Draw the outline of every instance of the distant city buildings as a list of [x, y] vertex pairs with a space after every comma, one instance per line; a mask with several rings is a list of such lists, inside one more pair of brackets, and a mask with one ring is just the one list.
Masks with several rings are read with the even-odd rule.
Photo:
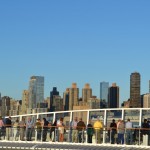
[[44, 77], [40, 76], [33, 76], [30, 78], [29, 87], [29, 109], [37, 108], [39, 103], [43, 102], [44, 98]]
[[108, 104], [108, 108], [119, 108], [119, 87], [115, 84], [117, 83], [113, 83], [111, 87], [109, 87], [109, 93]]
[[130, 107], [133, 108], [140, 108], [141, 107], [140, 94], [140, 74], [137, 72], [135, 72], [131, 74], [130, 77]]
[[[86, 83], [82, 90], [82, 94], [79, 98], [79, 88], [78, 88], [76, 83], [72, 83], [72, 86], [69, 88], [67, 88], [62, 97], [59, 95], [59, 91], [57, 91], [57, 87], [53, 87], [52, 91], [50, 92], [50, 96], [45, 99], [44, 98], [44, 77], [40, 76], [32, 76], [30, 79], [29, 85], [29, 89], [27, 90], [23, 90], [22, 95], [22, 100], [17, 100], [13, 99], [8, 96], [5, 96], [1, 97], [1, 92], [0, 95], [0, 116], [4, 116], [24, 114], [28, 114], [44, 112], [53, 112], [58, 111], [77, 110], [95, 109], [112, 108], [119, 108], [119, 86], [117, 86], [115, 82], [109, 88], [109, 82], [100, 82], [100, 99], [95, 96], [92, 95], [92, 88], [91, 88], [89, 83]], [[139, 72], [135, 72], [130, 74], [130, 98], [122, 103], [122, 107], [127, 108], [131, 107], [136, 108], [140, 107], [149, 108], [150, 106], [150, 79], [149, 82], [149, 93], [140, 95], [140, 86], [141, 78]], [[82, 117], [86, 116], [86, 112], [79, 112], [81, 113], [74, 114], [72, 115], [77, 115]], [[94, 112], [92, 115], [96, 115]], [[61, 118], [61, 114], [59, 114], [60, 115]]]

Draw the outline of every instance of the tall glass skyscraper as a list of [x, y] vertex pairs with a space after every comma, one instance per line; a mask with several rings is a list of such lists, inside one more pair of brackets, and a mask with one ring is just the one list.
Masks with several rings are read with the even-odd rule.
[[42, 76], [33, 76], [30, 78], [29, 87], [29, 108], [34, 109], [32, 108], [37, 108], [41, 105], [39, 105], [42, 101], [43, 103], [44, 97], [44, 77]]
[[109, 86], [109, 82], [103, 82], [105, 81], [101, 82], [100, 83], [100, 96], [101, 104], [105, 104], [106, 106], [105, 107], [109, 106], [108, 105], [108, 92]]

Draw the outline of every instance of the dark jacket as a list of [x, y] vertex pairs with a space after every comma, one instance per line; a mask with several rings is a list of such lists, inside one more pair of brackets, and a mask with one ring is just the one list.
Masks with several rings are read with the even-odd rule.
[[7, 119], [6, 120], [6, 128], [10, 128], [12, 124], [12, 122], [9, 118]]
[[77, 124], [77, 130], [79, 131], [83, 131], [81, 130], [85, 129], [86, 126], [84, 122], [83, 121], [79, 121]]

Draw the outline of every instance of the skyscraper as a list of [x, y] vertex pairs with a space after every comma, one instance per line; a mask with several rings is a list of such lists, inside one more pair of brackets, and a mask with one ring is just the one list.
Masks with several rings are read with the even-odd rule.
[[149, 81], [149, 94], [150, 92], [150, 79]]
[[143, 100], [143, 108], [150, 108], [150, 94], [148, 93], [149, 94], [145, 94]]
[[119, 108], [119, 87], [115, 84], [117, 83], [113, 83], [111, 87], [109, 87], [109, 92], [108, 96], [109, 94], [108, 103], [108, 108]]
[[131, 74], [130, 77], [130, 107], [133, 108], [137, 108], [141, 107], [140, 94], [140, 74], [137, 72], [135, 72]]
[[21, 109], [22, 113], [22, 114], [26, 114], [27, 112], [27, 108], [29, 108], [29, 91], [28, 90], [24, 90], [22, 93], [22, 111]]
[[108, 92], [109, 86], [109, 82], [103, 82], [105, 81], [101, 82], [100, 83], [100, 97], [101, 103], [105, 104], [107, 109], [108, 105]]
[[79, 104], [79, 87], [78, 89], [76, 83], [72, 83], [72, 87], [70, 88], [69, 89], [69, 110], [73, 110], [73, 106], [78, 106]]
[[88, 83], [84, 85], [86, 86], [82, 89], [82, 101], [83, 103], [87, 103], [88, 99], [92, 97], [92, 89], [91, 89], [89, 84]]
[[40, 76], [33, 76], [30, 78], [29, 87], [29, 108], [34, 109], [32, 108], [37, 108], [41, 101], [42, 102], [44, 99], [44, 77]]
[[54, 100], [54, 96], [59, 96], [59, 92], [57, 91], [57, 87], [53, 87], [53, 89], [50, 93], [50, 112], [51, 112], [55, 111], [54, 104], [53, 106]]
[[65, 111], [69, 110], [69, 88], [67, 88], [65, 92], [63, 94], [63, 101], [64, 109]]

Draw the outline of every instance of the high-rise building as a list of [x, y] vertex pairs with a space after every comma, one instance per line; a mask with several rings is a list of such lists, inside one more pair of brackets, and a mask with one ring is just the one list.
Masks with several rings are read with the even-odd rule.
[[26, 114], [27, 112], [27, 108], [29, 108], [29, 91], [28, 90], [24, 90], [22, 93], [22, 114]]
[[69, 110], [73, 110], [73, 106], [78, 106], [79, 104], [79, 87], [78, 89], [76, 83], [72, 83], [72, 87], [70, 88], [69, 89]]
[[98, 99], [98, 98], [94, 96], [88, 99], [88, 103], [89, 109], [100, 109], [100, 99]]
[[33, 76], [30, 78], [29, 87], [29, 108], [34, 109], [32, 108], [37, 108], [39, 103], [43, 102], [44, 98], [44, 77], [42, 76]]
[[137, 72], [135, 72], [131, 74], [130, 77], [130, 107], [133, 108], [140, 108], [141, 107], [140, 92], [140, 74]]
[[10, 104], [10, 97], [6, 96], [2, 97], [1, 101], [2, 103], [1, 104], [0, 115], [4, 117], [5, 116], [9, 116]]
[[63, 101], [64, 109], [65, 111], [69, 110], [69, 88], [67, 88], [65, 92], [63, 94]]
[[54, 101], [53, 97], [55, 96], [59, 96], [59, 92], [57, 91], [57, 87], [53, 87], [53, 89], [50, 93], [50, 112], [51, 112], [55, 111], [54, 104], [53, 106]]
[[63, 100], [60, 96], [54, 95], [53, 98], [53, 105], [54, 111], [64, 111]]
[[145, 94], [143, 98], [143, 108], [150, 108], [150, 93], [146, 94]]
[[[103, 82], [105, 81], [101, 82], [100, 83], [100, 99], [102, 104], [105, 105], [107, 105], [103, 107], [106, 108], [108, 107], [108, 92], [109, 86], [109, 82]], [[102, 105], [101, 108], [103, 108]]]
[[86, 86], [82, 89], [82, 102], [86, 104], [88, 100], [88, 99], [92, 97], [92, 89], [91, 89], [89, 84], [88, 83], [84, 85]]
[[111, 87], [109, 87], [109, 92], [108, 96], [109, 94], [108, 101], [108, 108], [119, 108], [119, 87], [115, 84], [117, 83], [113, 83]]

